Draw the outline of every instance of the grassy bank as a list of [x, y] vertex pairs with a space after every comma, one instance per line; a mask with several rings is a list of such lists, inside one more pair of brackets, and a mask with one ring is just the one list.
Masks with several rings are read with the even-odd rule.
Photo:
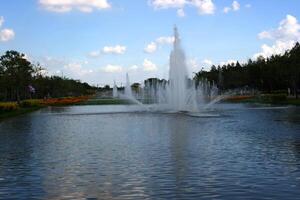
[[46, 100], [36, 99], [24, 100], [19, 103], [15, 102], [0, 102], [0, 120], [4, 120], [4, 119], [20, 115], [34, 111], [44, 107], [51, 106], [61, 106], [74, 105], [79, 104], [86, 101], [91, 97], [89, 96], [81, 96], [79, 97], [74, 97], [58, 98], [44, 99]]
[[16, 102], [0, 102], [0, 120], [3, 120], [12, 117], [28, 113], [39, 109], [44, 107], [51, 106], [59, 106], [82, 105], [111, 105], [132, 104], [129, 101], [120, 99], [106, 98], [101, 99], [93, 98], [93, 96], [83, 96], [79, 97], [69, 97], [61, 98], [41, 99], [27, 100], [21, 101], [20, 105]]
[[[0, 102], [0, 121], [5, 119], [24, 114], [37, 110], [44, 107], [51, 106], [58, 106], [81, 105], [125, 105], [132, 104], [129, 101], [121, 99], [106, 98], [100, 99], [94, 98], [91, 96], [82, 96], [80, 97], [53, 98], [44, 100], [39, 99], [35, 100], [25, 100], [18, 104], [15, 102]], [[300, 106], [300, 99], [289, 98], [284, 94], [264, 94], [256, 96], [230, 96], [223, 101], [234, 103], [258, 103], [280, 105], [293, 105]]]
[[115, 105], [128, 104], [132, 104], [129, 101], [121, 99], [116, 99], [108, 98], [106, 99], [90, 99], [86, 101], [75, 104], [78, 105]]
[[284, 105], [291, 105], [300, 106], [300, 99], [292, 98], [288, 98], [286, 94], [261, 94], [263, 95], [251, 96], [233, 96], [226, 99], [225, 101], [235, 103], [261, 103], [265, 104]]

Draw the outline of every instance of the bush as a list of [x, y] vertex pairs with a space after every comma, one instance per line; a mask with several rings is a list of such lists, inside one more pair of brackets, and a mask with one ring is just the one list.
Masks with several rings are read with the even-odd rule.
[[280, 94], [267, 94], [262, 96], [262, 100], [269, 102], [275, 103], [278, 102], [282, 102], [287, 100], [287, 95], [282, 93]]
[[31, 100], [25, 100], [20, 103], [20, 106], [25, 108], [32, 107], [37, 107], [41, 106], [41, 101], [39, 100], [35, 100], [29, 99]]
[[1, 103], [0, 101], [0, 112], [4, 112], [18, 110], [19, 108], [18, 104], [15, 102], [3, 102]]
[[273, 94], [282, 95], [287, 94], [288, 91], [286, 90], [274, 90], [276, 91], [272, 91], [271, 94]]

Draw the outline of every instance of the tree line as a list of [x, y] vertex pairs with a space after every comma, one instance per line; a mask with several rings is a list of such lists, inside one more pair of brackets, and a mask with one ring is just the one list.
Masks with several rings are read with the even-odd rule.
[[90, 94], [94, 92], [95, 88], [86, 83], [83, 83], [78, 80], [75, 80], [64, 77], [54, 76], [48, 76], [43, 73], [45, 70], [38, 64], [35, 65], [26, 59], [24, 54], [20, 53], [16, 51], [7, 51], [0, 58], [0, 101], [17, 101], [19, 102], [24, 99], [33, 98], [41, 98], [73, 96], [77, 96]]
[[207, 80], [212, 83], [212, 82], [216, 83], [219, 89], [223, 90], [227, 90], [239, 88], [249, 88], [258, 90], [264, 92], [270, 93], [282, 91], [286, 92], [290, 91], [290, 93], [298, 98], [298, 96], [300, 85], [300, 46], [297, 42], [294, 47], [281, 55], [276, 55], [266, 58], [261, 56], [254, 60], [249, 59], [246, 64], [240, 64], [239, 62], [217, 66], [213, 65], [210, 71], [206, 71], [202, 70], [196, 73], [195, 74], [194, 79], [198, 83], [202, 80]]

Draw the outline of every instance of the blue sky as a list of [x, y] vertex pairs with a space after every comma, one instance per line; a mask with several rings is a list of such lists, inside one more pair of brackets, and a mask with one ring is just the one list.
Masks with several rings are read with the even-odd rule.
[[255, 58], [259, 53], [265, 56], [275, 53], [279, 53], [291, 47], [294, 42], [300, 40], [300, 26], [298, 20], [300, 16], [300, 0], [236, 0], [135, 0], [63, 0], [59, 1], [51, 0], [29, 0], [23, 1], [17, 0], [3, 1], [0, 4], [0, 53], [13, 49], [23, 52], [32, 62], [39, 62], [47, 68], [48, 74], [64, 75], [94, 84], [112, 83], [114, 79], [120, 84], [125, 81], [125, 74], [129, 72], [131, 80], [139, 82], [149, 77], [168, 78], [168, 59], [171, 48], [173, 25], [177, 24], [186, 54], [190, 72], [197, 71], [203, 67], [207, 69], [212, 63], [217, 64], [237, 60], [244, 61], [250, 58]]

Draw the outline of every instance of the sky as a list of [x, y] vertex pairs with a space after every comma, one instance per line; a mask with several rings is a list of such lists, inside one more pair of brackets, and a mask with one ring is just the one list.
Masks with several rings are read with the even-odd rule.
[[300, 41], [300, 0], [182, 0], [181, 0], [40, 0], [0, 0], [0, 55], [9, 50], [16, 50], [25, 54], [27, 59], [34, 63], [39, 63], [46, 69], [48, 75], [66, 76], [96, 85], [112, 84], [115, 80], [118, 85], [124, 84], [127, 72], [132, 82], [140, 82], [149, 77], [168, 78], [169, 56], [172, 46], [174, 25], [178, 26], [183, 48], [185, 49], [190, 75], [202, 69], [208, 70], [212, 64], [216, 65], [237, 61], [244, 62], [250, 59], [255, 59], [260, 55], [267, 57], [273, 54], [280, 54], [293, 46], [296, 41]]

